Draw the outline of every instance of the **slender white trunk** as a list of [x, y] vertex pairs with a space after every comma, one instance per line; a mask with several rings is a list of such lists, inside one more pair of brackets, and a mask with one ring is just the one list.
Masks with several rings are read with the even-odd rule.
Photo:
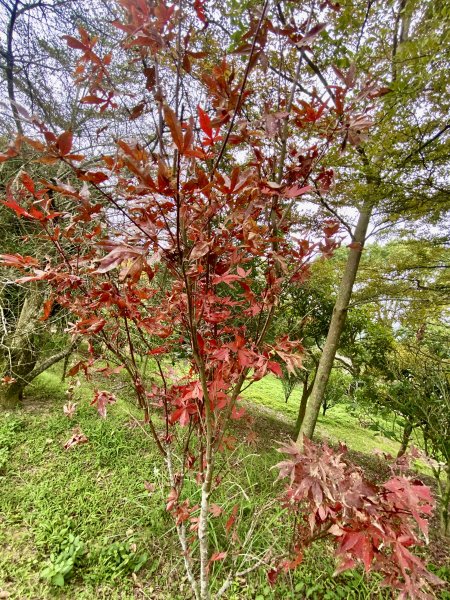
[[[209, 502], [210, 497], [213, 472], [212, 447], [212, 439], [208, 434], [206, 453], [205, 457], [206, 461], [205, 477], [202, 488], [198, 534], [200, 558], [200, 596], [201, 600], [210, 600], [209, 585], [209, 555], [208, 524]], [[208, 420], [208, 413], [206, 417]]]
[[[189, 550], [186, 537], [186, 532], [184, 524], [176, 525], [176, 528], [179, 540], [183, 553], [184, 564], [186, 573], [196, 600], [200, 599], [198, 583], [193, 573], [191, 563]], [[175, 488], [175, 479], [173, 471], [171, 452], [170, 447], [167, 447], [165, 460], [167, 465], [169, 476], [170, 485]]]

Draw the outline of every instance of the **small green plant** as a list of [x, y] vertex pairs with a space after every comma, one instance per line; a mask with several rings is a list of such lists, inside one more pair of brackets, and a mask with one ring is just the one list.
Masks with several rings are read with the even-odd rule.
[[359, 571], [347, 572], [337, 577], [333, 578], [332, 573], [333, 569], [327, 564], [327, 568], [318, 573], [314, 573], [309, 564], [308, 568], [300, 568], [295, 575], [295, 581], [294, 589], [298, 597], [310, 598], [314, 600], [333, 600], [341, 598], [347, 600], [365, 598], [363, 599], [380, 600], [391, 597], [389, 591], [385, 590], [380, 587], [380, 582], [381, 578], [376, 574], [372, 574], [368, 577]]
[[135, 542], [130, 541], [117, 541], [112, 543], [108, 546], [101, 549], [98, 556], [98, 562], [103, 574], [106, 579], [114, 580], [129, 574], [138, 572], [148, 560], [148, 555], [146, 552], [138, 553]]
[[46, 580], [53, 586], [64, 587], [66, 580], [71, 574], [79, 559], [84, 554], [84, 545], [79, 537], [69, 533], [68, 537], [62, 542], [59, 553], [52, 553], [46, 567], [41, 572], [41, 577]]
[[428, 563], [427, 567], [430, 571], [446, 582], [446, 585], [444, 589], [440, 590], [440, 600], [450, 600], [450, 564], [438, 565], [432, 563]]

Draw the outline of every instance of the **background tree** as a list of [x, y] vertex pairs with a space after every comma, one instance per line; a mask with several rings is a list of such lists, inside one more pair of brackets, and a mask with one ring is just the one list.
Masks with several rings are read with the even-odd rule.
[[[339, 185], [334, 195], [322, 204], [325, 210], [340, 217], [341, 222], [350, 234], [352, 243], [324, 349], [314, 387], [299, 437], [312, 435], [344, 325], [362, 249], [368, 235], [373, 235], [396, 223], [404, 226], [406, 222], [433, 222], [448, 208], [448, 187], [445, 181], [443, 166], [447, 156], [448, 130], [441, 109], [448, 101], [448, 95], [443, 104], [430, 90], [441, 89], [448, 74], [445, 57], [445, 37], [441, 15], [445, 15], [445, 6], [410, 2], [405, 12], [403, 3], [392, 4], [394, 19], [386, 19], [385, 5], [379, 12], [373, 3], [369, 3], [364, 11], [353, 6], [341, 12], [337, 23], [352, 21], [354, 27], [351, 34], [341, 39], [339, 61], [355, 64], [353, 69], [363, 68], [386, 83], [386, 94], [381, 101], [374, 132], [366, 143], [362, 143], [360, 126], [358, 136], [361, 143], [350, 162], [346, 156], [341, 183], [346, 196], [339, 194]], [[340, 210], [347, 205], [350, 191], [352, 199], [360, 212], [357, 224], [354, 229]], [[420, 49], [427, 47], [436, 52], [436, 71], [430, 73]], [[333, 75], [319, 64], [323, 86], [330, 88]], [[360, 16], [361, 20], [351, 17], [348, 9]], [[394, 109], [397, 114], [394, 127], [391, 120]], [[389, 56], [384, 52], [387, 45], [392, 49]], [[351, 77], [343, 82], [351, 88]], [[425, 102], [428, 108], [425, 115], [422, 110]], [[376, 28], [382, 35], [371, 34]], [[383, 40], [381, 47], [373, 42]], [[367, 230], [372, 218], [372, 231]], [[371, 40], [366, 46], [363, 39]], [[340, 164], [336, 158], [333, 166]]]
[[[0, 370], [2, 381], [0, 388], [0, 407], [9, 409], [20, 404], [26, 387], [41, 373], [70, 354], [74, 349], [64, 332], [67, 322], [65, 312], [56, 305], [51, 297], [41, 284], [35, 282], [18, 284], [11, 277], [10, 269], [2, 267], [0, 273], [1, 290], [0, 305], [2, 329], [0, 351]], [[19, 198], [30, 191], [26, 188], [33, 185], [30, 176], [24, 171], [24, 164], [28, 164], [28, 170], [38, 177], [42, 174], [49, 174], [49, 167], [33, 165], [33, 154], [26, 153], [9, 162], [0, 165], [0, 188], [4, 194], [6, 206], [0, 207], [0, 220], [4, 226], [3, 249], [7, 254], [6, 264], [10, 261], [14, 262], [19, 252], [33, 252], [36, 248], [34, 237], [39, 230], [30, 220], [19, 221], [11, 215], [10, 206], [15, 206]], [[45, 246], [45, 256], [50, 257], [53, 250], [52, 243]], [[57, 210], [58, 199], [53, 196], [51, 200], [53, 211]]]

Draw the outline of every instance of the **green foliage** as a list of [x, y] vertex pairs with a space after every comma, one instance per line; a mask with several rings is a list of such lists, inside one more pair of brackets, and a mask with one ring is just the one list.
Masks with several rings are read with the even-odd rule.
[[292, 393], [297, 386], [302, 380], [302, 375], [299, 369], [296, 369], [294, 373], [290, 372], [283, 366], [282, 369], [282, 377], [280, 378], [284, 396], [287, 403]]
[[68, 533], [67, 537], [60, 543], [58, 551], [52, 552], [46, 566], [41, 572], [41, 577], [46, 580], [52, 585], [59, 587], [63, 587], [75, 568], [84, 551], [84, 545], [78, 536], [74, 536], [72, 533]]
[[125, 541], [117, 541], [101, 547], [98, 551], [93, 552], [91, 558], [97, 562], [98, 568], [102, 573], [104, 579], [113, 581], [119, 578], [123, 578], [129, 574], [138, 572], [148, 560], [148, 552], [137, 553], [136, 548], [136, 544], [129, 540]]
[[348, 392], [350, 384], [352, 380], [351, 376], [346, 373], [342, 368], [334, 368], [331, 373], [327, 388], [325, 392], [323, 404], [322, 408], [324, 416], [328, 410], [343, 402], [348, 401]]
[[[427, 565], [428, 570], [430, 571], [446, 582], [450, 582], [450, 564], [438, 565], [431, 563]], [[439, 600], [450, 600], [450, 586], [447, 586], [447, 589], [442, 589], [439, 596]]]
[[17, 434], [24, 426], [24, 422], [16, 417], [7, 414], [0, 423], [0, 475], [4, 472], [7, 467], [10, 452], [17, 440]]

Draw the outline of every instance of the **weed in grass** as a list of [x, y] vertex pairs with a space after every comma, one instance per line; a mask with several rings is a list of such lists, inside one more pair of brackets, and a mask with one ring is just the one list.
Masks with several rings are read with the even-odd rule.
[[54, 586], [63, 587], [67, 581], [68, 577], [72, 575], [75, 567], [84, 552], [84, 545], [78, 536], [74, 536], [73, 534], [69, 534], [67, 538], [63, 540], [57, 553], [51, 553], [50, 557], [45, 568], [41, 572], [40, 576]]
[[111, 581], [124, 577], [132, 573], [137, 573], [144, 565], [148, 560], [149, 556], [147, 552], [138, 552], [136, 543], [130, 540], [125, 541], [117, 541], [109, 544], [91, 553], [91, 560], [95, 561], [103, 575], [104, 580]]
[[390, 600], [394, 597], [389, 590], [380, 586], [381, 577], [374, 573], [367, 576], [361, 571], [348, 571], [336, 577], [332, 576], [336, 567], [331, 548], [326, 544], [320, 543], [305, 552], [304, 561], [294, 572], [279, 577], [275, 586], [271, 587], [263, 573], [255, 573], [247, 581], [241, 580], [234, 581], [229, 594], [227, 600], [330, 600], [342, 599], [349, 600]]

